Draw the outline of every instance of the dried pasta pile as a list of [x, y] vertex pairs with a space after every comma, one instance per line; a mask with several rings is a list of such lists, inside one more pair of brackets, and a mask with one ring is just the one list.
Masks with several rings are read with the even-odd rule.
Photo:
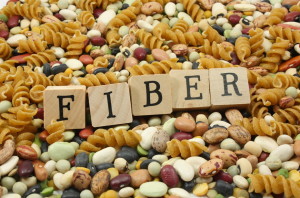
[[[300, 127], [300, 93], [299, 89], [300, 75], [300, 2], [296, 0], [271, 1], [249, 0], [35, 0], [10, 0], [0, 13], [0, 197], [52, 197], [109, 198], [120, 197], [161, 197], [170, 198], [203, 196], [212, 197], [300, 197]], [[172, 70], [196, 70], [232, 67], [247, 67], [251, 103], [245, 110], [227, 109], [222, 112], [200, 111], [175, 111], [170, 115], [158, 115], [150, 117], [136, 117], [132, 123], [104, 128], [93, 128], [88, 118], [85, 129], [66, 130], [63, 122], [54, 121], [48, 126], [43, 126], [43, 93], [47, 86], [62, 86], [83, 85], [87, 87], [126, 82], [131, 76], [140, 75], [167, 74]]]

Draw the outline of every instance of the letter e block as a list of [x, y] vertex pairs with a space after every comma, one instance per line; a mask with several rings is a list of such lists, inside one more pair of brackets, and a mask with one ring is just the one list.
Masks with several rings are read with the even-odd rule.
[[49, 86], [45, 89], [44, 94], [44, 126], [48, 126], [51, 122], [53, 120], [59, 121], [63, 121], [65, 125], [66, 129], [79, 129], [85, 127], [85, 105], [86, 91], [86, 87], [81, 85], [74, 86]]
[[132, 122], [132, 117], [131, 104], [128, 83], [119, 83], [115, 84], [104, 85], [91, 87], [88, 88], [89, 103], [92, 123], [93, 127], [97, 127], [113, 125], [128, 123]]
[[233, 107], [239, 108], [243, 108], [247, 107], [250, 103], [250, 96], [248, 82], [247, 73], [247, 69], [242, 67], [234, 67], [232, 68], [220, 68], [210, 69], [209, 71], [210, 87], [212, 110], [228, 108]]
[[172, 94], [173, 102], [173, 110], [190, 109], [202, 109], [209, 108], [211, 104], [210, 104], [209, 81], [208, 75], [209, 75], [208, 70], [171, 70], [169, 74], [171, 79]]
[[172, 104], [171, 87], [170, 78], [168, 74], [158, 74], [154, 75], [132, 76], [129, 80], [130, 91], [131, 95], [132, 106], [133, 116], [153, 115], [164, 114], [168, 114], [172, 112]]

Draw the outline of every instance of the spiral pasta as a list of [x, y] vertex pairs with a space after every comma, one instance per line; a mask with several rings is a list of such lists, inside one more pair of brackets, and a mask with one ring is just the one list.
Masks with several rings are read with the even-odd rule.
[[284, 17], [287, 13], [286, 9], [284, 8], [274, 8], [276, 9], [272, 9], [272, 10], [266, 21], [265, 20], [264, 25], [272, 26], [273, 25], [279, 24], [284, 18]]
[[293, 44], [298, 43], [300, 42], [300, 30], [293, 30], [290, 28], [285, 28], [278, 26], [273, 26], [269, 28], [269, 33], [275, 38], [279, 37], [283, 39], [288, 40]]
[[53, 79], [53, 83], [58, 86], [62, 86], [69, 85], [71, 84], [72, 76], [71, 74], [61, 73], [59, 73], [55, 75]]
[[284, 54], [289, 45], [289, 41], [288, 40], [284, 40], [278, 37], [277, 36], [275, 44], [273, 42], [271, 49], [267, 52], [266, 57], [262, 59], [262, 61], [260, 65], [261, 66], [265, 69], [269, 70], [270, 72], [275, 73], [278, 69], [278, 65]]
[[37, 85], [41, 85], [45, 87], [54, 85], [54, 83], [48, 78], [43, 74], [42, 74], [28, 70], [30, 71], [26, 71], [26, 78], [24, 82], [25, 85], [28, 86], [32, 86], [32, 87]]
[[2, 70], [6, 71], [10, 71], [10, 69], [15, 69], [15, 64], [19, 62], [15, 60], [8, 60], [4, 61], [4, 62], [0, 64], [0, 71]]
[[176, 44], [186, 44], [192, 46], [204, 45], [202, 44], [204, 43], [203, 36], [198, 32], [190, 32], [182, 33], [182, 32], [178, 30], [174, 31], [174, 32], [170, 30], [166, 30], [164, 38], [167, 40], [171, 40]]
[[251, 49], [249, 39], [245, 37], [239, 37], [236, 41], [236, 45], [235, 49], [236, 47], [236, 52], [239, 59], [243, 62], [247, 61], [245, 59], [249, 57], [251, 54]]
[[210, 41], [211, 42], [216, 41], [214, 42], [220, 43], [224, 41], [224, 37], [223, 37], [214, 29], [210, 26], [208, 26], [205, 31], [204, 31], [202, 35], [204, 36], [202, 37]]
[[45, 51], [47, 44], [47, 42], [42, 40], [38, 38], [38, 39], [33, 40], [33, 39], [24, 40], [20, 40], [18, 43], [19, 47], [19, 52], [24, 53], [24, 52], [31, 53], [36, 53]]
[[96, 0], [75, 0], [75, 3], [76, 7], [77, 7], [83, 10], [90, 11], [88, 12], [93, 12], [94, 8], [95, 10], [96, 4]]
[[204, 12], [196, 2], [196, 0], [180, 0], [180, 3], [182, 3], [184, 7], [184, 8], [187, 12], [192, 18], [195, 22], [200, 22], [200, 21], [204, 16]]
[[82, 25], [87, 27], [88, 28], [92, 28], [95, 22], [95, 21], [94, 17], [92, 13], [88, 11], [82, 11], [77, 17], [78, 21], [82, 23]]
[[249, 42], [251, 49], [251, 55], [254, 56], [261, 57], [263, 55], [264, 51], [264, 49], [262, 45], [263, 43], [264, 37], [263, 33], [265, 32], [261, 29], [259, 28], [253, 29], [254, 28], [250, 29], [249, 34], [250, 35]]
[[43, 39], [48, 43], [46, 44], [50, 44], [56, 47], [58, 47], [67, 48], [67, 47], [69, 44], [70, 40], [70, 36], [68, 34], [59, 32], [56, 32], [52, 30], [48, 30], [43, 28], [42, 30], [41, 28], [41, 34], [43, 35]]
[[139, 75], [156, 74], [167, 74], [169, 73], [171, 69], [181, 69], [181, 66], [177, 64], [177, 58], [172, 58], [174, 59], [165, 60], [158, 62], [154, 62], [150, 64], [148, 64], [148, 63], [141, 66], [137, 65], [127, 68], [131, 76]]
[[277, 73], [273, 79], [273, 86], [277, 88], [284, 88], [293, 87], [298, 88], [300, 81], [300, 79], [298, 77], [291, 75], [283, 73]]
[[51, 30], [55, 32], [59, 32], [63, 31], [65, 27], [65, 23], [59, 21], [59, 22], [46, 23], [41, 25], [40, 28], [41, 30], [44, 29], [47, 31], [50, 31]]
[[277, 194], [281, 194], [283, 193], [285, 198], [290, 198], [294, 197], [295, 198], [299, 198], [300, 196], [300, 184], [297, 182], [291, 179], [286, 179], [283, 175], [279, 175], [275, 177], [271, 175], [253, 174], [249, 174], [248, 176], [251, 180], [251, 182], [249, 188], [249, 192], [262, 193], [270, 194], [272, 193]]
[[143, 29], [139, 29], [136, 33], [137, 38], [141, 41], [140, 42], [144, 44], [146, 48], [155, 49], [157, 48], [162, 49], [167, 49], [168, 47], [164, 45], [163, 46], [163, 41], [159, 40], [157, 37], [152, 35], [151, 33], [147, 32]]
[[225, 41], [224, 44], [218, 44], [214, 41], [211, 43], [206, 39], [205, 38], [203, 46], [200, 49], [200, 51], [206, 54], [212, 55], [214, 58], [218, 59], [222, 59], [227, 60], [227, 61], [232, 59], [230, 54], [233, 52], [234, 48], [232, 44], [227, 45]]
[[8, 17], [10, 17], [14, 15], [19, 15], [27, 18], [31, 20], [32, 19], [38, 19], [40, 22], [43, 16], [44, 8], [40, 6], [41, 2], [38, 0], [32, 0], [30, 1], [25, 1], [27, 2], [23, 4], [19, 1], [15, 3], [13, 2], [9, 2], [1, 11], [1, 13], [5, 14]]
[[183, 140], [181, 141], [177, 139], [172, 139], [172, 140], [167, 142], [167, 147], [166, 152], [171, 155], [172, 158], [180, 156], [185, 159], [192, 156], [196, 156], [200, 155], [203, 151], [207, 151], [209, 149], [203, 145], [197, 142], [187, 140]]
[[87, 36], [80, 33], [80, 31], [76, 31], [74, 37], [70, 39], [70, 42], [67, 48], [67, 52], [63, 55], [66, 57], [71, 58], [78, 58], [82, 53], [84, 47], [84, 43], [87, 39]]
[[82, 77], [78, 78], [78, 80], [79, 84], [87, 86], [87, 87], [94, 86], [104, 85], [117, 83], [119, 82], [115, 74], [112, 72], [100, 73], [100, 72], [95, 75], [93, 74], [88, 74], [84, 77]]
[[157, 2], [161, 4], [162, 5], [164, 5], [168, 3], [169, 2], [171, 2], [171, 0], [142, 0], [140, 1], [144, 4], [150, 2]]
[[131, 6], [126, 9], [123, 10], [112, 19], [107, 26], [107, 29], [111, 30], [112, 29], [117, 29], [124, 25], [126, 25], [136, 20], [137, 16], [140, 12], [142, 4], [139, 0], [135, 0], [131, 5]]
[[[0, 38], [0, 49], [1, 53], [0, 54], [0, 58], [4, 58], [4, 60], [5, 60], [11, 57], [12, 53], [12, 49], [8, 44], [3, 38]], [[1, 65], [0, 67], [1, 69]]]
[[225, 62], [212, 58], [207, 58], [203, 57], [205, 58], [201, 58], [196, 61], [199, 62], [199, 67], [197, 68], [201, 69], [205, 69], [220, 68], [237, 67], [236, 65], [232, 65], [231, 63]]
[[281, 109], [275, 109], [275, 114], [273, 116], [276, 121], [281, 122], [287, 122], [291, 124], [297, 124], [299, 122], [300, 116], [300, 106], [298, 105], [296, 105], [289, 108]]
[[43, 101], [43, 95], [45, 88], [43, 85], [35, 85], [30, 89], [29, 94], [30, 100], [34, 102], [35, 103], [39, 103]]
[[13, 92], [13, 88], [11, 84], [3, 84], [5, 85], [1, 85], [0, 88], [0, 100], [11, 100], [12, 98]]
[[268, 108], [265, 106], [264, 106], [262, 101], [258, 101], [257, 102], [256, 97], [251, 97], [250, 100], [251, 100], [250, 104], [248, 108], [248, 110], [253, 117], [262, 118], [264, 118], [268, 113]]
[[45, 129], [49, 134], [46, 139], [46, 140], [48, 144], [52, 144], [59, 141], [63, 141], [64, 139], [63, 132], [65, 131], [65, 127], [63, 121], [52, 121], [49, 125], [45, 127]]
[[258, 101], [262, 100], [262, 101], [265, 106], [269, 106], [278, 104], [281, 98], [283, 98], [285, 95], [285, 89], [279, 88], [272, 88], [274, 89], [269, 89], [266, 91], [258, 95], [257, 99]]
[[93, 64], [95, 67], [105, 67], [105, 69], [108, 65], [109, 64], [108, 59], [102, 56], [98, 56], [100, 57], [95, 58]]
[[28, 104], [28, 105], [30, 104], [30, 100], [29, 97], [30, 99], [29, 93], [30, 89], [28, 87], [24, 86], [19, 86], [16, 88], [14, 88], [12, 99], [12, 102], [13, 106], [19, 106], [24, 104]]
[[176, 31], [177, 30], [182, 32], [183, 33], [187, 32], [187, 31], [189, 28], [189, 26], [187, 22], [182, 19], [179, 19], [173, 26], [171, 29], [172, 31]]
[[120, 35], [116, 29], [112, 30], [111, 30], [106, 33], [106, 39], [109, 44], [110, 47], [113, 47], [121, 45], [122, 39]]
[[35, 67], [36, 66], [41, 66], [45, 63], [48, 63], [52, 61], [56, 60], [56, 58], [53, 50], [46, 50], [43, 52], [38, 52], [37, 54], [33, 54], [24, 58], [27, 62], [28, 65], [31, 66]]

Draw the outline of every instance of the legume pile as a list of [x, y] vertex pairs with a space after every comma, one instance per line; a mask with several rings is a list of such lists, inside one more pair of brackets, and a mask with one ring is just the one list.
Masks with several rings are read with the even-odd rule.
[[[65, 198], [164, 197], [169, 198], [206, 196], [219, 198], [226, 197], [300, 197], [300, 139], [299, 130], [300, 108], [299, 82], [300, 50], [300, 2], [295, 0], [126, 0], [11, 0], [0, 12], [0, 171], [1, 177], [0, 198], [17, 198], [60, 197]], [[133, 123], [98, 129], [93, 128], [88, 118], [87, 128], [71, 131], [65, 129], [63, 122], [54, 122], [43, 128], [43, 92], [47, 86], [78, 85], [94, 86], [127, 81], [132, 75], [148, 75], [159, 73], [168, 73], [171, 69], [184, 70], [235, 67], [247, 67], [251, 99], [251, 103], [247, 110], [228, 109], [223, 112], [195, 111], [185, 112], [175, 112], [171, 115], [162, 115], [134, 118]]]

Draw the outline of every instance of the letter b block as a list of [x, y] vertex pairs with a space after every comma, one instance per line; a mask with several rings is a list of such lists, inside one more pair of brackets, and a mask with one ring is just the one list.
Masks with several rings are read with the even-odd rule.
[[132, 122], [131, 102], [130, 101], [129, 88], [127, 83], [117, 83], [115, 84], [105, 85], [90, 87], [88, 89], [89, 103], [92, 123], [93, 127], [97, 127], [113, 125], [128, 123]]
[[247, 73], [247, 69], [242, 67], [235, 67], [231, 68], [218, 68], [209, 70], [210, 87], [211, 99], [211, 105], [212, 105], [211, 109], [213, 110], [232, 107], [240, 108], [244, 108], [250, 104], [250, 96], [248, 82]]
[[132, 107], [133, 115], [136, 116], [149, 115], [168, 114], [172, 112], [172, 105], [171, 86], [170, 79], [169, 75], [165, 74], [155, 74], [157, 75], [152, 75], [134, 76], [129, 79], [130, 90], [132, 103]]
[[79, 129], [85, 127], [85, 105], [86, 91], [86, 87], [81, 85], [75, 86], [49, 86], [45, 89], [44, 94], [44, 126], [48, 126], [52, 120], [60, 121], [64, 121], [66, 129]]

